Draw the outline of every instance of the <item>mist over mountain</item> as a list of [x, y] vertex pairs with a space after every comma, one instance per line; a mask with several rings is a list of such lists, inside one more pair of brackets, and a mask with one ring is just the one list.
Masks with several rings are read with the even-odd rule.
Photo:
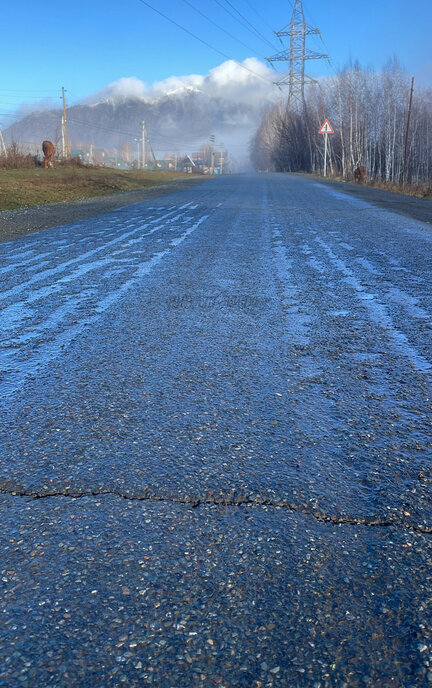
[[[271, 70], [255, 58], [249, 58], [241, 65], [229, 60], [204, 75], [195, 74], [179, 77], [172, 77], [149, 86], [135, 77], [124, 78], [110, 84], [106, 88], [77, 104], [67, 108], [68, 135], [72, 148], [81, 148], [93, 144], [97, 149], [118, 150], [127, 142], [135, 150], [142, 131], [141, 124], [145, 120], [148, 135], [158, 157], [176, 149], [181, 153], [190, 153], [207, 144], [211, 134], [215, 134], [217, 147], [224, 146], [234, 158], [246, 155], [249, 141], [260, 121], [263, 110], [276, 99]], [[48, 139], [61, 147], [61, 109], [44, 109], [28, 114], [4, 131], [6, 142], [18, 141], [33, 151], [40, 150], [42, 140]]]

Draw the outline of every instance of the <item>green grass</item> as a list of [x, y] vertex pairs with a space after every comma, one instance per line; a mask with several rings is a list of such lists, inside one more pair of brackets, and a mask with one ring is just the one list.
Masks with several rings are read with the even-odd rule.
[[184, 178], [191, 178], [192, 175], [166, 171], [128, 170], [119, 170], [108, 168], [59, 167], [54, 169], [35, 168], [25, 169], [0, 169], [0, 210], [4, 210], [43, 204], [69, 201], [96, 196], [111, 194], [122, 191], [143, 189], [173, 180]]

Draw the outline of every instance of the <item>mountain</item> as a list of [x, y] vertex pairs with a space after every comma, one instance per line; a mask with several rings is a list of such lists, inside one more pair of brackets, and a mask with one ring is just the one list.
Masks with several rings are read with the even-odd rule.
[[[267, 76], [268, 70], [255, 60], [252, 66], [257, 70], [257, 62], [262, 74], [250, 70], [251, 59], [245, 75], [237, 63], [227, 62], [215, 69], [205, 76], [172, 77], [149, 88], [135, 78], [121, 79], [81, 104], [77, 104], [67, 109], [67, 129], [72, 148], [84, 148], [92, 144], [96, 148], [108, 150], [119, 150], [127, 142], [136, 150], [136, 140], [141, 140], [142, 124], [144, 120], [152, 145], [158, 157], [169, 151], [177, 150], [181, 153], [190, 153], [209, 143], [210, 134], [214, 134], [217, 148], [223, 145], [234, 158], [246, 155], [250, 138], [258, 126], [264, 109], [274, 100], [271, 82]], [[57, 147], [61, 147], [61, 127], [62, 111], [58, 109], [33, 112], [10, 126], [4, 133], [6, 144], [15, 141], [24, 144], [35, 152], [41, 148], [41, 142], [45, 139], [52, 140]]]

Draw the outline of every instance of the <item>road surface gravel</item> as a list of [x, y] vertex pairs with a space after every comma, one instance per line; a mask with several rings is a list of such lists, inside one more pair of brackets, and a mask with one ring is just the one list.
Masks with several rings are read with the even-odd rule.
[[431, 595], [432, 565], [431, 377], [432, 370], [430, 270], [432, 234], [429, 224], [312, 179], [286, 175], [230, 176], [0, 244], [1, 324], [0, 545], [0, 657], [0, 686], [154, 686], [158, 688], [221, 687], [415, 687], [432, 683]]

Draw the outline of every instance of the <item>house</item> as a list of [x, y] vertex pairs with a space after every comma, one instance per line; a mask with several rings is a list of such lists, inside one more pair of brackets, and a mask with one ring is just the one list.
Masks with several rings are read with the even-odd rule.
[[179, 160], [178, 169], [183, 172], [190, 173], [198, 174], [202, 174], [203, 170], [201, 165], [199, 161], [193, 159], [187, 154], [183, 159]]

